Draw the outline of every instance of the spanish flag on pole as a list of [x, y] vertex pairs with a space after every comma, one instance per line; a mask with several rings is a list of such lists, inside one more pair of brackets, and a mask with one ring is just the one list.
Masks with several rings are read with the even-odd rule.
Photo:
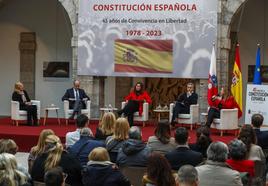
[[231, 92], [234, 98], [236, 106], [238, 109], [238, 117], [240, 118], [242, 115], [242, 95], [242, 74], [240, 62], [239, 45], [240, 44], [237, 44], [235, 52], [235, 61], [232, 76]]
[[127, 40], [117, 39], [114, 44], [115, 50], [115, 63], [114, 67], [115, 72], [122, 72], [143, 73], [172, 73], [173, 69], [173, 40]]

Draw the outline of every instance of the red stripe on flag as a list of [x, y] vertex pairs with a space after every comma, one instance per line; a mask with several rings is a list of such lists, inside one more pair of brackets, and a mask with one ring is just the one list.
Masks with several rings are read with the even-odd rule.
[[171, 73], [173, 72], [165, 71], [161, 71], [153, 69], [151, 69], [143, 67], [132, 66], [130, 65], [115, 64], [115, 66], [113, 67], [115, 67], [114, 71], [117, 72], [131, 72], [136, 73], [134, 72], [143, 73]]

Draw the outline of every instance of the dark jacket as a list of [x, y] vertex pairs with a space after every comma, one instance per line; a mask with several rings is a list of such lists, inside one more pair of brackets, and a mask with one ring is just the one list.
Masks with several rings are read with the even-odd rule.
[[[61, 159], [58, 166], [62, 167], [64, 173], [68, 174], [68, 176], [66, 179], [66, 183], [71, 185], [72, 186], [81, 186], [82, 184], [81, 179], [82, 181], [81, 172], [81, 166], [79, 162], [76, 158], [64, 151], [61, 156]], [[45, 162], [48, 156], [48, 154], [46, 153], [44, 153], [40, 156], [36, 158], [38, 159], [35, 160], [33, 165], [31, 174], [32, 178], [33, 181], [37, 181], [44, 182], [45, 166]]]
[[101, 140], [105, 141], [107, 137], [113, 135], [113, 134], [106, 135], [104, 134], [103, 133], [99, 127], [96, 128], [95, 139], [97, 140]]
[[[14, 101], [18, 101], [20, 106], [20, 108], [22, 111], [25, 107], [27, 105], [23, 102], [22, 95], [14, 91], [12, 95], [12, 100]], [[27, 92], [24, 90], [23, 90], [25, 97], [28, 103], [29, 101], [30, 103], [30, 99]]]
[[[67, 89], [63, 97], [62, 96], [62, 101], [67, 100], [69, 100], [69, 107], [71, 110], [73, 107], [75, 102], [74, 100], [70, 100], [68, 99], [70, 98], [74, 99], [75, 97], [74, 93], [74, 89], [72, 88], [68, 89]], [[87, 98], [89, 101], [90, 99], [87, 95], [83, 89], [78, 89], [79, 97], [80, 100], [84, 100], [82, 99]], [[86, 105], [84, 101], [82, 101], [83, 107], [84, 108], [86, 108]]]
[[198, 96], [196, 93], [192, 93], [191, 96], [187, 97], [187, 93], [185, 93], [181, 94], [177, 99], [177, 102], [183, 103], [183, 104], [187, 110], [187, 113], [191, 112], [190, 111], [190, 105], [197, 104]]
[[112, 162], [116, 163], [117, 157], [118, 152], [119, 150], [123, 145], [126, 141], [127, 140], [117, 140], [112, 137], [114, 136], [111, 136], [107, 137], [107, 138], [105, 142], [107, 151], [109, 152], [110, 158]]
[[174, 150], [170, 152], [168, 152], [165, 156], [169, 162], [173, 170], [177, 170], [182, 166], [188, 164], [193, 165], [191, 166], [196, 166], [202, 162], [203, 160], [202, 154], [201, 153], [190, 150], [188, 147], [181, 146], [183, 147], [178, 147]]
[[146, 166], [148, 161], [148, 158], [151, 152], [149, 148], [147, 147], [145, 143], [144, 144], [141, 140], [129, 139], [126, 142], [119, 151], [117, 157], [117, 165], [122, 166]]
[[254, 129], [256, 134], [257, 140], [258, 145], [263, 149], [268, 149], [268, 131], [259, 131], [261, 130], [256, 128]]
[[89, 154], [94, 148], [99, 147], [105, 147], [105, 144], [102, 142], [95, 140], [91, 137], [87, 136], [81, 136], [79, 140], [72, 146], [68, 149], [69, 153], [73, 155], [75, 157], [80, 161], [81, 165], [82, 166], [86, 165], [88, 161], [88, 156]]
[[90, 164], [89, 163], [85, 169], [84, 169], [82, 173], [83, 177], [82, 181], [84, 185], [85, 186], [129, 186], [131, 185], [129, 180], [116, 168], [113, 167], [113, 165]]

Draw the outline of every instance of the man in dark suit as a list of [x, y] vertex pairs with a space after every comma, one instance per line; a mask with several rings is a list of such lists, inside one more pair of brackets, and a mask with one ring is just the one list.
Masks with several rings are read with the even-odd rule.
[[75, 80], [73, 84], [74, 85], [73, 88], [67, 89], [63, 97], [62, 96], [62, 101], [67, 100], [69, 101], [69, 108], [74, 110], [72, 116], [71, 115], [70, 119], [73, 119], [75, 115], [75, 114], [80, 115], [81, 113], [81, 109], [87, 108], [86, 107], [86, 101], [91, 99], [88, 97], [83, 89], [80, 89], [80, 82], [77, 80]]
[[176, 118], [178, 118], [178, 114], [189, 114], [190, 112], [190, 105], [195, 104], [197, 104], [198, 95], [195, 93], [194, 92], [194, 87], [193, 83], [188, 83], [187, 86], [187, 92], [180, 95], [177, 100], [174, 108], [171, 123], [171, 125], [174, 126], [176, 122]]
[[260, 128], [263, 123], [264, 118], [263, 117], [261, 114], [254, 114], [251, 119], [251, 122], [254, 128], [256, 134], [257, 140], [258, 145], [263, 149], [268, 149], [268, 131], [261, 131]]
[[188, 138], [188, 133], [187, 129], [183, 127], [180, 127], [176, 129], [175, 134], [175, 139], [178, 145], [176, 149], [170, 152], [168, 152], [165, 156], [169, 162], [173, 170], [177, 170], [182, 166], [188, 164], [193, 165], [191, 166], [196, 166], [202, 162], [203, 161], [203, 157], [201, 153], [193, 151], [189, 148], [187, 144]]

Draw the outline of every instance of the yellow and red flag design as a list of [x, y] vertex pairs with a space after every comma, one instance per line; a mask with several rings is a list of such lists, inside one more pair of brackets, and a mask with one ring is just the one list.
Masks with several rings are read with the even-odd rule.
[[235, 101], [236, 106], [238, 109], [238, 117], [240, 118], [242, 115], [243, 110], [241, 109], [243, 108], [242, 105], [242, 74], [240, 62], [239, 45], [236, 46], [235, 56], [235, 60], [232, 77], [231, 91]]
[[119, 39], [115, 41], [115, 69], [114, 67], [115, 72], [151, 73], [172, 73], [173, 69], [173, 40], [123, 40]]

